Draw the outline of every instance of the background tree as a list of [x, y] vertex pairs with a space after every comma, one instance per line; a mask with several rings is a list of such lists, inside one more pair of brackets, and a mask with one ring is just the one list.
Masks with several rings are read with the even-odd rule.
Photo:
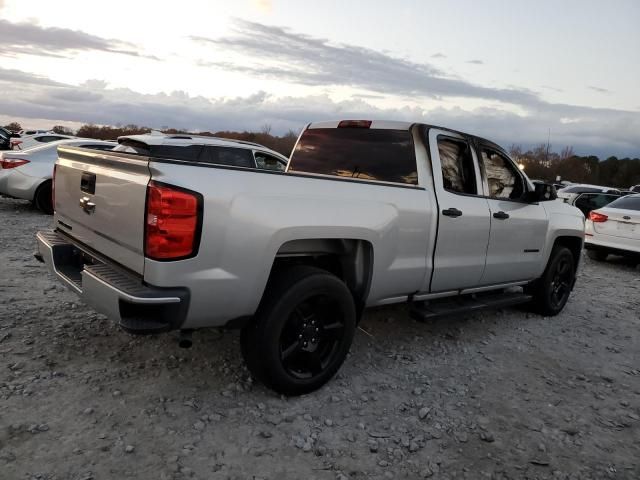
[[4, 128], [10, 131], [15, 132], [22, 130], [22, 126], [17, 122], [12, 122], [4, 126]]
[[66, 135], [74, 135], [73, 131], [69, 128], [64, 126], [57, 125], [52, 128], [53, 132], [57, 134]]

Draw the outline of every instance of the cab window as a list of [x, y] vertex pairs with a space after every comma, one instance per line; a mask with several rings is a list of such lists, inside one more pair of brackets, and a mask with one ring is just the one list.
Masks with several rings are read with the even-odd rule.
[[438, 136], [437, 142], [442, 171], [443, 185], [445, 190], [455, 193], [470, 194], [474, 195], [478, 193], [472, 153], [468, 143], [462, 140], [453, 139], [448, 137]]
[[254, 155], [257, 168], [262, 169], [280, 171], [284, 171], [286, 166], [284, 162], [276, 157], [262, 152], [255, 152]]
[[515, 200], [521, 198], [524, 192], [524, 188], [523, 179], [511, 161], [503, 155], [490, 149], [482, 148], [481, 153], [482, 162], [487, 180], [489, 191], [489, 197], [497, 199], [508, 199]]

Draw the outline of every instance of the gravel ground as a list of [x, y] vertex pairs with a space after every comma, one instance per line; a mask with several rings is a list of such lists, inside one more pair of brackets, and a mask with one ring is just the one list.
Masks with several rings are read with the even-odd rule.
[[49, 226], [51, 218], [38, 213], [22, 202], [0, 198], [0, 479], [215, 479], [504, 478], [639, 479], [640, 470], [640, 273], [634, 266], [617, 259], [602, 264], [584, 260], [575, 291], [562, 315], [547, 319], [515, 308], [423, 323], [410, 320], [404, 307], [386, 308], [368, 312], [356, 337], [352, 352], [337, 378], [315, 394], [293, 399], [282, 398], [252, 382], [240, 358], [237, 332], [197, 332], [192, 350], [179, 349], [175, 334], [152, 337], [131, 337], [79, 302], [76, 296], [56, 283], [33, 258], [35, 230]]

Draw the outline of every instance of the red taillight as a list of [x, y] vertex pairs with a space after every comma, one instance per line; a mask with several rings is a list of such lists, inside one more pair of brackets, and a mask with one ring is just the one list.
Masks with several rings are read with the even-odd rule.
[[608, 220], [608, 216], [594, 211], [589, 212], [589, 220], [596, 223], [600, 223], [605, 222]]
[[370, 128], [372, 121], [368, 120], [344, 120], [339, 122], [338, 127], [339, 128]]
[[196, 255], [198, 247], [201, 223], [202, 196], [194, 192], [151, 181], [147, 188], [146, 224], [145, 235], [145, 256], [152, 259], [161, 260], [173, 260], [186, 258]]
[[12, 140], [11, 143], [11, 149], [15, 149], [16, 146], [20, 151], [21, 147], [20, 146], [23, 142], [20, 140]]
[[29, 160], [23, 159], [13, 158], [9, 158], [3, 157], [5, 158], [0, 159], [0, 165], [2, 169], [9, 169], [18, 167], [23, 165], [29, 163]]

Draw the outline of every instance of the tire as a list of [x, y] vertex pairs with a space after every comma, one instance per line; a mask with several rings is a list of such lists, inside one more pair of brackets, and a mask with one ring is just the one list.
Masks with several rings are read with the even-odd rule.
[[532, 308], [539, 313], [546, 316], [554, 316], [561, 312], [566, 304], [570, 295], [574, 283], [575, 275], [575, 260], [571, 252], [568, 248], [561, 246], [555, 246], [552, 251], [547, 265], [542, 276], [531, 285], [526, 290], [534, 296], [531, 303]]
[[356, 328], [356, 310], [351, 292], [341, 280], [327, 271], [308, 266], [295, 266], [277, 273], [270, 280], [254, 320], [241, 331], [241, 346], [243, 357], [250, 372], [256, 379], [277, 392], [286, 395], [301, 395], [318, 389], [331, 379], [343, 363], [349, 351]]
[[52, 193], [52, 181], [46, 181], [37, 188], [34, 198], [34, 204], [36, 208], [49, 215], [53, 214]]
[[589, 249], [591, 250], [587, 250], [587, 254], [590, 259], [597, 261], [604, 261], [608, 258], [608, 254], [605, 250], [597, 249]]

